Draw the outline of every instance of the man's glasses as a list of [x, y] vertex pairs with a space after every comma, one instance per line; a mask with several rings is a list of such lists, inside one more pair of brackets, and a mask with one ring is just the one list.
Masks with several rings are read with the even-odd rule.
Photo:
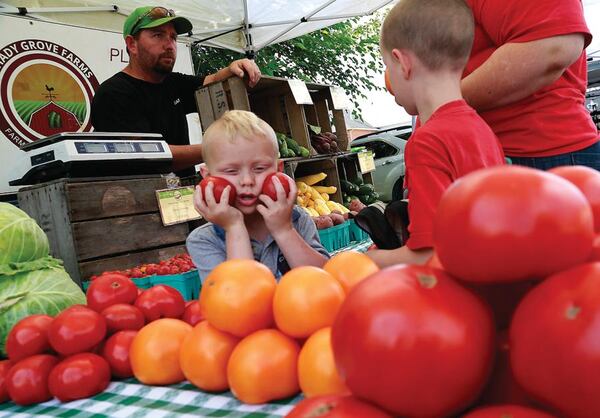
[[146, 13], [138, 17], [130, 32], [131, 36], [135, 34], [137, 28], [146, 17], [150, 17], [153, 21], [161, 18], [170, 17], [175, 17], [175, 13], [172, 9], [168, 9], [163, 7], [154, 7]]

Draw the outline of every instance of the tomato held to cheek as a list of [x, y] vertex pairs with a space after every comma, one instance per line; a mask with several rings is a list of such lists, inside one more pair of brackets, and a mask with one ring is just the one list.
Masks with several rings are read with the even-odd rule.
[[110, 368], [105, 359], [95, 354], [89, 353], [80, 353], [69, 357], [57, 364], [49, 375], [48, 384], [51, 394], [57, 398], [62, 402], [66, 402], [90, 397], [104, 391], [110, 382]]
[[227, 180], [219, 177], [213, 176], [209, 176], [203, 179], [202, 179], [199, 185], [201, 188], [203, 196], [205, 196], [205, 190], [209, 183], [213, 183], [213, 194], [217, 203], [220, 203], [222, 193], [227, 186], [230, 186], [229, 197], [229, 205], [233, 206], [235, 202], [236, 198], [236, 190], [234, 186]]
[[24, 359], [14, 364], [11, 368], [6, 377], [6, 386], [10, 397], [14, 403], [24, 406], [44, 402], [53, 397], [48, 388], [48, 381], [51, 371], [59, 361], [57, 357], [46, 354], [39, 354]]
[[112, 375], [119, 378], [133, 377], [129, 354], [130, 347], [133, 340], [137, 334], [137, 331], [129, 330], [120, 331], [111, 336], [105, 343], [102, 350], [102, 356], [108, 363], [110, 367]]
[[265, 179], [262, 188], [262, 194], [269, 196], [273, 201], [277, 200], [277, 190], [272, 179], [275, 177], [277, 177], [282, 185], [285, 192], [285, 197], [289, 196], [290, 190], [290, 186], [289, 181], [292, 181], [288, 176], [281, 172], [277, 172], [268, 175]]
[[39, 314], [29, 316], [22, 319], [12, 328], [8, 335], [6, 342], [6, 351], [9, 358], [13, 361], [18, 361], [32, 355], [45, 353], [52, 351], [48, 339], [48, 330], [53, 319], [51, 316]]
[[133, 304], [137, 296], [137, 287], [130, 278], [122, 274], [114, 273], [105, 273], [93, 281], [86, 292], [87, 306], [95, 311], [100, 312], [109, 306], [119, 303]]
[[360, 400], [352, 396], [328, 395], [323, 395], [305, 399], [298, 403], [290, 413], [285, 417], [290, 418], [354, 418], [358, 417], [363, 418], [391, 418], [391, 415], [370, 404]]
[[91, 350], [104, 339], [106, 332], [106, 323], [103, 317], [97, 312], [82, 305], [73, 305], [62, 312], [53, 320], [48, 331], [48, 336], [50, 344], [55, 351], [63, 355], [68, 355]]

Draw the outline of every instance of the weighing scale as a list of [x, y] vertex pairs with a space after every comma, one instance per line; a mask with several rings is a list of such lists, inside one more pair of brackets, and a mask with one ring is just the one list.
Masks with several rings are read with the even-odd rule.
[[143, 175], [165, 173], [172, 171], [172, 155], [169, 147], [160, 134], [99, 132], [80, 132], [76, 133], [61, 133], [23, 145], [20, 150], [25, 151], [15, 173], [19, 178], [8, 183], [12, 186], [34, 184], [65, 177], [70, 178], [135, 175]]

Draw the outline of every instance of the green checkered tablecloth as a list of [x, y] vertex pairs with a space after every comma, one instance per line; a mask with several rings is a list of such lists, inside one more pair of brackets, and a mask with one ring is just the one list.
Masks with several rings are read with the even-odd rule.
[[350, 245], [335, 251], [334, 251], [329, 254], [333, 255], [340, 252], [354, 250], [354, 251], [363, 252], [363, 253], [367, 251], [367, 250], [373, 243], [371, 239], [366, 239], [368, 240], [360, 241], [354, 241], [350, 243]]
[[188, 382], [169, 386], [146, 386], [133, 379], [122, 381], [112, 382], [105, 391], [91, 398], [64, 403], [53, 400], [41, 404], [24, 407], [18, 406], [11, 402], [0, 404], [0, 417], [14, 418], [39, 417], [128, 418], [190, 418], [195, 417], [268, 418], [285, 416], [302, 397], [298, 395], [297, 397], [262, 405], [248, 405], [240, 403], [231, 393], [211, 394], [203, 392]]

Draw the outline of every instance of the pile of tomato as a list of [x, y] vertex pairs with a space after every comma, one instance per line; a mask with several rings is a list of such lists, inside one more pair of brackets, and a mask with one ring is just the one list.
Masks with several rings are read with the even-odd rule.
[[[107, 274], [112, 273], [125, 275], [130, 278], [140, 278], [155, 275], [173, 275], [187, 272], [195, 268], [195, 266], [189, 254], [185, 253], [180, 253], [166, 260], [163, 260], [157, 263], [149, 263], [140, 265], [135, 267], [122, 270], [107, 271], [101, 274]], [[92, 275], [89, 280], [92, 281], [99, 277], [98, 275]]]
[[[506, 416], [527, 418], [546, 417], [594, 418], [600, 416], [600, 398], [596, 395], [600, 380], [600, 256], [599, 248], [600, 220], [600, 172], [582, 167], [564, 167], [547, 172], [514, 166], [477, 171], [455, 182], [442, 197], [435, 216], [434, 239], [435, 255], [427, 266], [397, 265], [375, 273], [355, 286], [342, 305], [332, 328], [332, 346], [338, 373], [353, 395], [370, 402], [395, 416], [410, 417], [432, 417], [459, 416], [498, 418]], [[327, 399], [305, 401], [329, 405], [325, 409], [335, 409]], [[487, 405], [499, 405], [493, 408], [476, 409]]]
[[168, 286], [161, 285], [142, 291], [126, 276], [114, 273], [107, 273], [98, 277], [88, 288], [86, 305], [73, 305], [54, 317], [46, 315], [32, 315], [24, 318], [15, 325], [8, 334], [6, 345], [8, 360], [0, 361], [0, 402], [10, 400], [20, 405], [30, 405], [46, 401], [54, 397], [63, 402], [89, 397], [101, 392], [106, 388], [112, 378], [125, 378], [133, 376], [130, 360], [130, 347], [140, 329], [160, 318], [169, 317], [178, 318], [194, 325], [201, 319], [197, 304], [186, 303], [178, 291]]

